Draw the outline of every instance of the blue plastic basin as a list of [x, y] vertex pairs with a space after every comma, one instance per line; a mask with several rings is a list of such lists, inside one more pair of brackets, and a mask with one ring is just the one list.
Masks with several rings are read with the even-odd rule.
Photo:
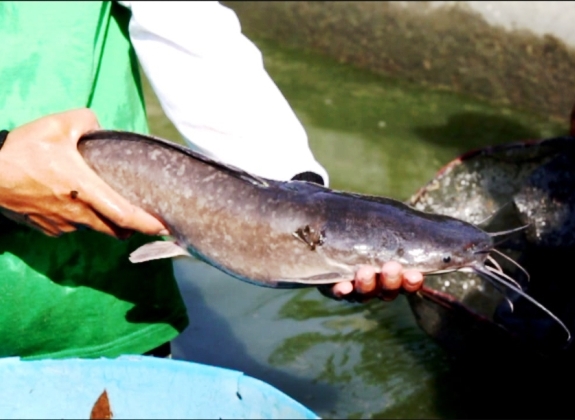
[[0, 359], [0, 418], [63, 418], [88, 419], [99, 396], [106, 390], [113, 418], [189, 418], [216, 419], [221, 418], [314, 419], [318, 418], [313, 412], [270, 385], [236, 371], [188, 362], [141, 356], [125, 356], [115, 359], [79, 359], [22, 361], [18, 358]]

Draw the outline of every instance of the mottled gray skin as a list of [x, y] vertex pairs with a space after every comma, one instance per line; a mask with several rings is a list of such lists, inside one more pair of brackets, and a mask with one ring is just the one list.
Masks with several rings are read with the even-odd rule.
[[101, 131], [84, 136], [79, 143], [79, 151], [91, 167], [112, 187], [127, 199], [163, 220], [179, 243], [210, 264], [239, 279], [268, 287], [293, 287], [324, 284], [353, 279], [359, 265], [381, 267], [383, 263], [393, 260], [426, 273], [449, 271], [484, 263], [486, 254], [474, 251], [492, 249], [492, 240], [489, 235], [471, 224], [446, 216], [423, 213], [392, 199], [340, 192], [302, 181], [281, 182], [260, 178], [233, 167], [217, 162], [184, 147], [159, 139], [127, 132]]

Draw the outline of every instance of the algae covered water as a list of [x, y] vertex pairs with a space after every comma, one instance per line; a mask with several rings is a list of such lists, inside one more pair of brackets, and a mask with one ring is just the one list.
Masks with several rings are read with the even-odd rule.
[[[180, 259], [175, 264], [175, 271], [190, 315], [190, 326], [173, 344], [173, 357], [239, 370], [271, 384], [307, 406], [323, 418], [441, 417], [493, 415], [497, 398], [482, 396], [475, 377], [455, 372], [447, 354], [418, 328], [405, 299], [401, 296], [394, 302], [375, 301], [365, 304], [354, 304], [329, 300], [314, 289], [290, 290], [269, 290], [242, 283], [192, 259]], [[446, 92], [421, 88], [398, 80], [388, 79], [304, 52], [284, 49], [270, 42], [258, 41], [267, 69], [294, 109], [307, 130], [314, 153], [330, 174], [332, 188], [406, 199], [429, 180], [439, 168], [462, 152], [482, 146], [523, 139], [549, 137], [564, 133], [567, 125], [541, 116], [517, 111]], [[166, 120], [148, 89], [148, 109], [153, 133], [174, 140], [180, 138]], [[493, 382], [507, 380], [505, 372], [497, 372]]]

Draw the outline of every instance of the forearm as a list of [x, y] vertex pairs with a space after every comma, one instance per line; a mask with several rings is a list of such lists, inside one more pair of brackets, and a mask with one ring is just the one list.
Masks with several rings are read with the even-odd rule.
[[309, 147], [305, 130], [281, 93], [264, 69], [260, 51], [241, 33], [239, 22], [233, 12], [217, 3], [185, 2], [168, 3], [142, 2], [119, 2], [131, 9], [130, 36], [142, 66], [152, 85], [167, 115], [191, 145], [214, 157], [264, 177], [287, 180], [302, 172], [313, 172], [321, 176], [327, 185], [328, 179], [326, 171], [315, 159]]

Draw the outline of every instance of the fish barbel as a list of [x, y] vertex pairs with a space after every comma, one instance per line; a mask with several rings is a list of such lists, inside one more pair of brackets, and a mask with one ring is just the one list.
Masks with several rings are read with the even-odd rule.
[[279, 181], [262, 178], [216, 160], [177, 144], [155, 137], [120, 131], [96, 131], [81, 137], [78, 150], [91, 168], [113, 188], [131, 202], [159, 218], [168, 227], [176, 242], [156, 242], [145, 245], [130, 256], [133, 262], [191, 254], [236, 278], [262, 286], [283, 288], [322, 285], [352, 280], [359, 266], [370, 265], [376, 268], [391, 260], [429, 275], [458, 270], [473, 270], [499, 286], [517, 293], [533, 302], [562, 326], [570, 336], [569, 331], [557, 317], [523, 291], [519, 285], [502, 271], [489, 255], [494, 248], [494, 236], [469, 223], [447, 216], [422, 212], [393, 199], [337, 191], [305, 181]]

